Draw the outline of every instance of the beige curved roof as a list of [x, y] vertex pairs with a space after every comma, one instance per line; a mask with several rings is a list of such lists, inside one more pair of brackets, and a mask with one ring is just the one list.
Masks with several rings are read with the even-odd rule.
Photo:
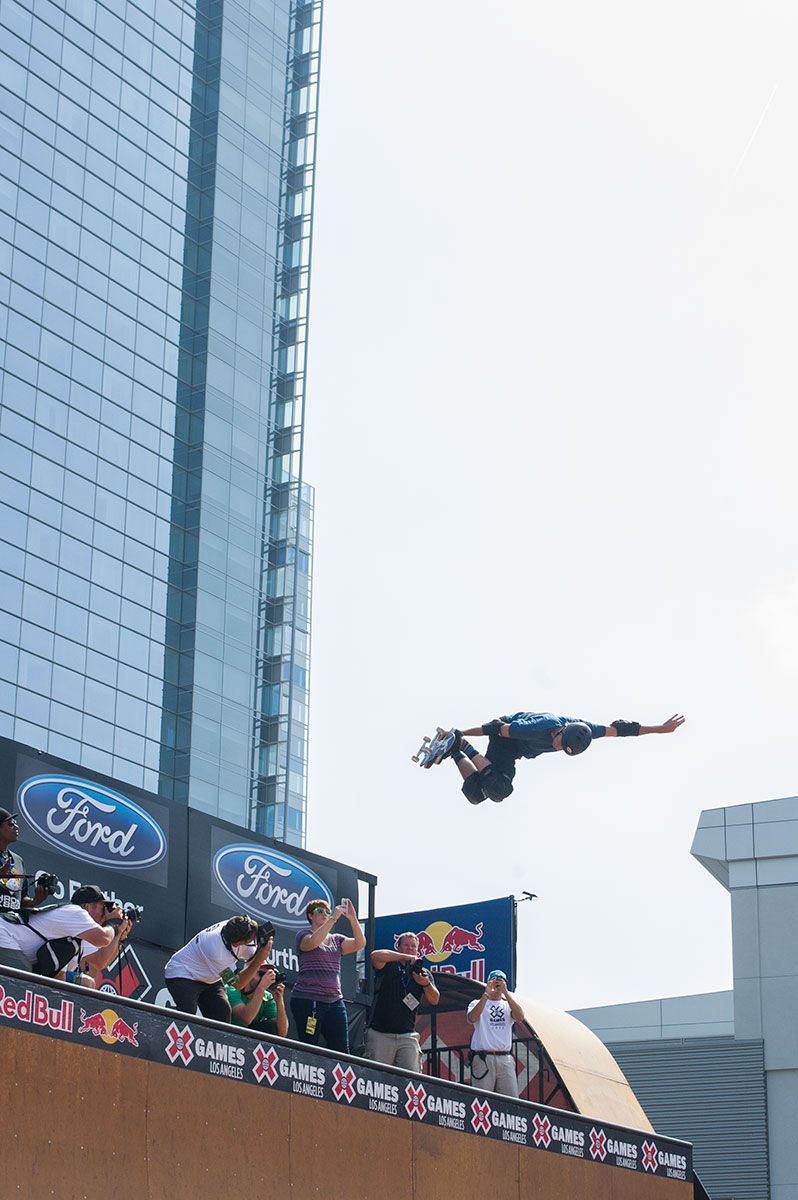
[[552, 1059], [580, 1114], [600, 1120], [654, 1133], [653, 1128], [620, 1068], [607, 1048], [592, 1031], [568, 1013], [550, 1008], [516, 994], [515, 998], [523, 1008], [527, 1024], [539, 1039]]

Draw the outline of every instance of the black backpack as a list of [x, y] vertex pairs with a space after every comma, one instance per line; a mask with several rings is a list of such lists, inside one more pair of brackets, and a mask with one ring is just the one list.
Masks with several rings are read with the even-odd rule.
[[36, 954], [33, 969], [37, 974], [55, 978], [74, 956], [80, 953], [81, 939], [77, 937], [67, 936], [51, 939], [47, 939], [29, 923], [29, 917], [52, 911], [63, 906], [51, 905], [45, 908], [23, 909], [13, 912], [1, 912], [0, 917], [10, 923], [26, 926], [42, 940], [42, 945]]

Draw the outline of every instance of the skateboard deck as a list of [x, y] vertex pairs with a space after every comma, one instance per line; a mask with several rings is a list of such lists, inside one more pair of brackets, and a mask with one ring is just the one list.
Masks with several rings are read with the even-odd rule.
[[434, 737], [425, 736], [416, 754], [412, 756], [412, 761], [426, 768], [441, 762], [454, 743], [456, 734], [453, 729], [448, 731], [438, 727]]

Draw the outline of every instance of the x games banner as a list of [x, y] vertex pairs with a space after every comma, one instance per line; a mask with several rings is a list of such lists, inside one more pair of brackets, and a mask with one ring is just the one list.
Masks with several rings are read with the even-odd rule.
[[691, 1146], [685, 1143], [607, 1124], [574, 1114], [386, 1068], [355, 1059], [317, 1052], [307, 1047], [213, 1023], [206, 1024], [108, 996], [84, 995], [81, 991], [52, 985], [34, 985], [0, 971], [0, 1021], [11, 1028], [39, 1033], [170, 1066], [174, 1069], [220, 1076], [266, 1090], [293, 1093], [340, 1106], [362, 1109], [478, 1137], [503, 1141], [646, 1174], [692, 1182]]

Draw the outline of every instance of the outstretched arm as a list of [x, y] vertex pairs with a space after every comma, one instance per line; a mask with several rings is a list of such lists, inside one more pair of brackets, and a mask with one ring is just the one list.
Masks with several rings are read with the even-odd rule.
[[640, 736], [648, 734], [655, 734], [672, 733], [685, 722], [684, 715], [675, 714], [660, 725], [646, 726], [633, 722], [618, 720], [606, 727], [606, 736], [610, 737], [619, 736]]

